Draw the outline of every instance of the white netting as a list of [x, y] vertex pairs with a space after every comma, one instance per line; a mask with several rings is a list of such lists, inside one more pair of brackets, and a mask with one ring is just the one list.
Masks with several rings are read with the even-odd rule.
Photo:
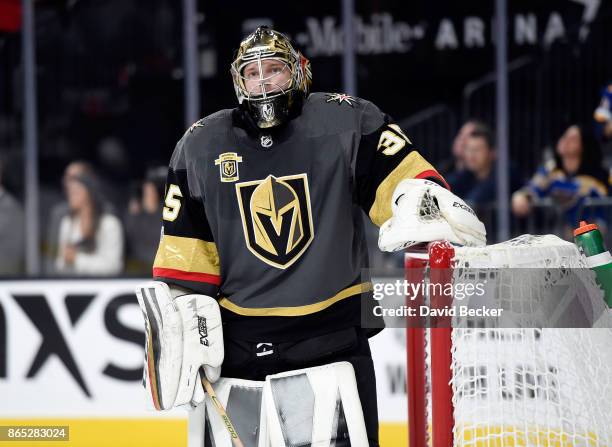
[[[612, 331], [609, 324], [609, 312], [597, 321], [603, 328], [591, 329], [453, 329], [452, 380], [455, 424], [454, 437], [456, 446], [564, 446], [612, 446]], [[525, 276], [520, 284], [503, 284], [503, 278], [497, 277], [501, 297], [511, 301], [519, 298], [519, 304], [506, 303], [517, 322], [534, 321], [528, 316], [539, 313], [537, 307], [529, 304], [538, 300], [542, 291], [567, 279], [562, 272], [564, 268], [587, 268], [585, 260], [574, 245], [553, 236], [522, 236], [507, 242], [482, 248], [460, 248], [456, 250], [455, 281], [464, 268], [538, 268], [538, 277]], [[592, 300], [593, 309], [606, 309], [599, 290], [587, 287], [588, 291], [583, 298]], [[594, 277], [587, 271], [586, 283], [594, 281]], [[547, 315], [538, 315], [535, 321], [541, 321]]]

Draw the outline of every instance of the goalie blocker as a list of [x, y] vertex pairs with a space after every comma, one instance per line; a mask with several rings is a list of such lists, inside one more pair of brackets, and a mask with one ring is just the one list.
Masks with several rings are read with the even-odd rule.
[[203, 401], [204, 393], [200, 384], [200, 370], [202, 365], [207, 379], [212, 382], [218, 379], [224, 354], [221, 318], [218, 304], [214, 298], [197, 294], [186, 294], [159, 281], [152, 281], [136, 289], [136, 295], [144, 317], [146, 338], [143, 382], [153, 407], [158, 410], [166, 410], [183, 405], [197, 405]]

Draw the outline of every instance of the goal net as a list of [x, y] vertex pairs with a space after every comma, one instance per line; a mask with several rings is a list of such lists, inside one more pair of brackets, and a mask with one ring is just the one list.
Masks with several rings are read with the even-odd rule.
[[[430, 250], [428, 263], [452, 268], [452, 281], [464, 281], [476, 271], [494, 272], [498, 300], [503, 301], [512, 324], [506, 318], [504, 327], [468, 327], [458, 318], [453, 319], [453, 328], [408, 329], [408, 388], [411, 447], [432, 446], [564, 446], [612, 446], [612, 332], [609, 313], [595, 279], [575, 245], [551, 235], [543, 236], [525, 235], [507, 242], [482, 248], [455, 248], [449, 265], [440, 265], [440, 254]], [[542, 313], [541, 298], [563, 282], [576, 281], [569, 272], [583, 276], [580, 300], [587, 300], [598, 320], [589, 322], [589, 328], [546, 328], [550, 318], [559, 318], [554, 309]], [[524, 269], [526, 273], [504, 275], [507, 269]]]

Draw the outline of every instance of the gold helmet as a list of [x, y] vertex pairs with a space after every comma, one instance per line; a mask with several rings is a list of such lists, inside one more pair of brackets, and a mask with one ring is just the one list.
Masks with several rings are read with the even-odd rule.
[[261, 25], [240, 44], [235, 60], [231, 65], [231, 71], [236, 95], [240, 106], [252, 116], [259, 128], [268, 128], [276, 126], [286, 121], [300, 110], [304, 98], [308, 95], [312, 79], [310, 63], [302, 54], [293, 47], [289, 39], [281, 33]]

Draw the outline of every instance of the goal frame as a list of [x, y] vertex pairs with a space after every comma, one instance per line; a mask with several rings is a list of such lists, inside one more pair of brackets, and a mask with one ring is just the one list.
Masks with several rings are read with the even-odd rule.
[[[456, 247], [440, 241], [412, 249], [405, 257], [405, 277], [408, 282], [422, 285], [406, 289], [422, 294], [415, 296], [407, 292], [406, 304], [409, 309], [406, 334], [408, 421], [410, 447], [447, 447], [458, 445], [612, 446], [612, 413], [608, 410], [612, 397], [612, 316], [612, 312], [603, 299], [603, 292], [585, 258], [575, 245], [552, 235], [523, 235], [508, 241], [485, 247]], [[503, 326], [452, 327], [452, 312], [439, 312], [451, 308], [453, 281], [472, 278], [470, 269], [494, 268], [491, 285], [498, 294], [493, 299], [506, 303], [509, 313]], [[560, 313], [564, 311], [584, 317], [574, 326], [557, 325], [549, 308], [556, 305]], [[506, 272], [508, 268], [533, 270], [528, 273]], [[413, 308], [423, 306], [429, 312], [416, 312]], [[562, 295], [555, 287], [568, 287]], [[577, 301], [576, 307], [566, 304], [573, 299]], [[557, 301], [545, 304], [549, 297]], [[524, 307], [525, 301], [535, 305]]]
[[[430, 331], [431, 357], [431, 395], [432, 407], [431, 428], [432, 445], [436, 447], [453, 446], [453, 428], [454, 424], [452, 400], [453, 393], [451, 384], [452, 374], [451, 367], [452, 329], [450, 324], [438, 324], [443, 327], [428, 328], [421, 322], [415, 324], [407, 324], [406, 333], [408, 425], [409, 447], [427, 447], [429, 443], [427, 395], [427, 370], [426, 331]], [[447, 240], [428, 243], [426, 254], [406, 252], [405, 257], [405, 279], [414, 282], [423, 281], [425, 269], [430, 268], [430, 282], [442, 282], [450, 280], [447, 274], [451, 271], [455, 250]], [[408, 306], [423, 304], [423, 296], [417, 296]], [[435, 297], [432, 297], [432, 306], [435, 306]]]

